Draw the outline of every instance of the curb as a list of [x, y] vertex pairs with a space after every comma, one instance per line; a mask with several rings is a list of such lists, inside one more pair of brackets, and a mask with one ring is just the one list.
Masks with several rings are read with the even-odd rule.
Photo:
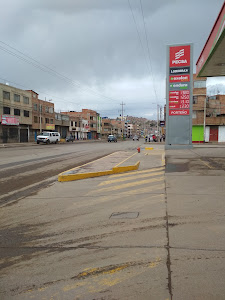
[[136, 170], [139, 168], [140, 162], [139, 160], [135, 165], [117, 167], [117, 166], [112, 168], [112, 170], [101, 171], [97, 172], [83, 173], [73, 174], [63, 175], [65, 172], [59, 174], [58, 176], [58, 180], [59, 182], [63, 182], [79, 180], [89, 178], [97, 177], [115, 174], [131, 171]]

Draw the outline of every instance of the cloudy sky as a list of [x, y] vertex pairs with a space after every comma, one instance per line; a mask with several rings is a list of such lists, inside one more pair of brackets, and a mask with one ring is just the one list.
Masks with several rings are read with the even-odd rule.
[[[125, 103], [125, 115], [129, 115], [156, 119], [156, 105], [165, 105], [166, 45], [192, 42], [194, 46], [194, 67], [217, 17], [224, 0], [62, 0], [8, 0], [1, 3], [0, 51], [0, 81], [24, 89], [32, 89], [39, 93], [41, 99], [52, 100], [55, 104], [55, 111], [79, 110], [86, 108], [97, 110], [103, 116], [114, 118], [121, 113], [121, 102]], [[208, 84], [225, 83], [224, 77], [208, 80]]]

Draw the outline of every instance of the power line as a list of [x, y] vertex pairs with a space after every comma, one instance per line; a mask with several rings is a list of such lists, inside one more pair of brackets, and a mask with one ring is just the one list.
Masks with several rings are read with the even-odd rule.
[[[52, 98], [54, 98], [54, 99], [54, 103], [55, 102], [62, 102], [80, 106], [82, 106], [82, 104], [70, 101], [60, 97], [52, 95], [44, 91], [40, 91], [38, 88], [38, 92], [51, 97]], [[28, 86], [23, 85], [7, 79], [2, 77], [0, 77], [0, 81], [1, 80], [5, 82], [8, 82], [20, 87], [24, 88], [25, 90], [30, 89], [26, 87]], [[106, 110], [106, 111], [110, 111], [112, 112], [118, 109], [116, 107], [113, 111], [112, 109], [112, 107], [110, 110]], [[96, 102], [98, 107], [98, 103], [96, 100], [95, 102], [95, 104]], [[98, 109], [98, 111], [102, 111], [104, 110]], [[58, 101], [57, 100], [55, 100], [55, 98], [57, 99], [59, 99]], [[60, 100], [61, 100], [62, 101], [59, 101]]]
[[149, 48], [147, 34], [146, 29], [144, 16], [143, 11], [142, 2], [140, 1], [141, 8], [142, 14], [143, 23], [145, 31], [145, 36], [147, 44], [147, 50], [148, 48], [147, 55], [147, 59], [146, 56], [146, 52], [144, 48], [140, 34], [138, 28], [137, 24], [132, 7], [130, 1], [131, 0], [128, 0], [129, 5], [132, 15], [136, 29], [137, 33], [140, 43], [141, 46], [144, 54], [144, 56], [146, 63], [147, 68], [149, 72], [150, 77], [152, 77], [153, 85], [155, 96], [158, 103], [158, 99], [155, 87], [153, 74], [152, 69], [151, 61], [150, 56], [150, 50]]
[[158, 99], [155, 87], [154, 80], [153, 72], [152, 68], [151, 59], [149, 45], [149, 41], [146, 28], [146, 24], [143, 11], [142, 0], [139, 0], [140, 2], [141, 9], [143, 22], [144, 26], [145, 35], [147, 47], [148, 52], [147, 50], [148, 55], [149, 63], [151, 71], [153, 82], [153, 86], [155, 94], [156, 100], [158, 103]]
[[70, 84], [74, 85], [87, 92], [93, 94], [100, 96], [111, 101], [115, 101], [118, 102], [119, 100], [106, 96], [90, 88], [86, 88], [82, 87], [81, 83], [78, 81], [73, 80], [66, 76], [43, 64], [39, 62], [30, 56], [2, 41], [0, 41], [0, 43], [1, 43], [14, 50], [23, 55], [23, 56], [20, 55], [0, 45], [0, 49], [13, 56], [45, 72], [51, 74], [49, 75], [55, 76], [65, 81]]

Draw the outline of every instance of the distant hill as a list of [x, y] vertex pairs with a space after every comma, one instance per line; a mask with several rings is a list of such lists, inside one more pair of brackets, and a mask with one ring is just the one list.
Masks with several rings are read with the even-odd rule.
[[211, 85], [207, 86], [207, 95], [210, 96], [216, 95], [219, 94], [225, 94], [225, 85], [223, 84], [214, 84], [216, 85]]

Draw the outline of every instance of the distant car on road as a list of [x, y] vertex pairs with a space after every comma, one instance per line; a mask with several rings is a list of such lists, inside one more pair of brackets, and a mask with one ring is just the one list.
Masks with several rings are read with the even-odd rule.
[[136, 134], [133, 138], [133, 141], [135, 141], [135, 140], [139, 141], [139, 138]]
[[109, 135], [108, 138], [108, 142], [117, 142], [117, 138], [113, 135]]
[[74, 136], [67, 136], [66, 138], [66, 142], [68, 142], [72, 141], [72, 143], [75, 139]]

